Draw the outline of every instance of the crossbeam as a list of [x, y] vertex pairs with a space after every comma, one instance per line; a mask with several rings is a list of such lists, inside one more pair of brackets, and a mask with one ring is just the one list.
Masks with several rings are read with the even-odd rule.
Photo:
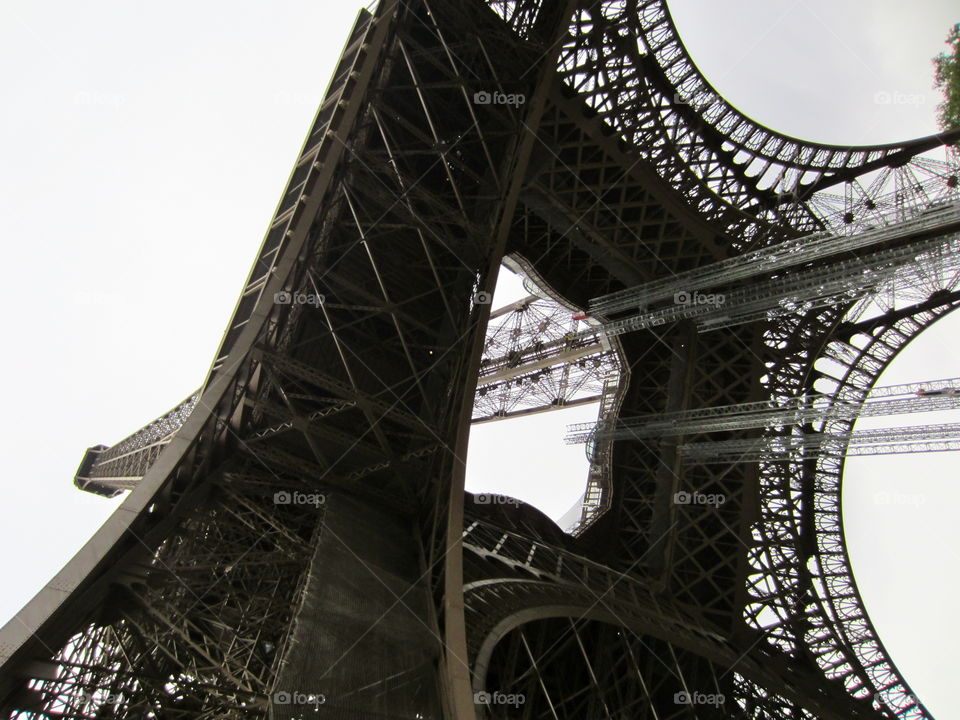
[[696, 463], [776, 462], [781, 461], [797, 462], [827, 456], [859, 456], [953, 451], [960, 450], [960, 423], [950, 423], [854, 431], [843, 433], [811, 433], [742, 440], [681, 444], [680, 451], [685, 460]]
[[689, 435], [759, 428], [799, 426], [841, 419], [851, 420], [862, 417], [876, 417], [948, 410], [960, 408], [960, 378], [943, 379], [874, 388], [862, 402], [851, 402], [838, 399], [829, 393], [802, 395], [777, 401], [763, 401], [620, 419], [613, 423], [583, 423], [570, 426], [566, 442], [571, 445], [599, 439], [617, 440]]
[[602, 327], [603, 334], [609, 337], [686, 320], [694, 320], [701, 330], [712, 330], [854, 301], [872, 294], [908, 292], [924, 284], [925, 279], [955, 276], [960, 270], [960, 234], [952, 232], [945, 236], [921, 239], [901, 246], [846, 258], [838, 257], [830, 264], [778, 275], [721, 293], [691, 293], [675, 298], [674, 304], [606, 323]]
[[[489, 422], [599, 402], [619, 373], [619, 361], [609, 342], [599, 332], [579, 333], [583, 327], [596, 328], [595, 322], [549, 298], [538, 295], [529, 296], [491, 312], [474, 406], [473, 422]], [[199, 390], [173, 409], [111, 447], [97, 446], [88, 449], [74, 478], [75, 485], [81, 489], [112, 498], [136, 485], [199, 402]], [[347, 384], [330, 377], [320, 377], [314, 371], [276, 357], [277, 368], [290, 372], [344, 398], [350, 407], [361, 401]], [[361, 400], [417, 429], [421, 428], [419, 422], [388, 403], [365, 398]], [[275, 428], [261, 431], [264, 435], [291, 429], [292, 423], [285, 419]]]
[[879, 227], [852, 235], [842, 235], [831, 232], [814, 233], [739, 255], [705, 266], [596, 298], [590, 301], [590, 313], [602, 315], [639, 308], [644, 308], [656, 302], [673, 298], [676, 294], [703, 290], [829, 258], [833, 258], [842, 253], [852, 253], [878, 247], [934, 229], [943, 230], [960, 225], [960, 201], [931, 206], [925, 202], [891, 210], [871, 220]]

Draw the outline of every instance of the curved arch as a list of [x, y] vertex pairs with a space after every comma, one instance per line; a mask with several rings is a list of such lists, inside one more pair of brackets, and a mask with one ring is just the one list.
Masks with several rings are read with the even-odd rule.
[[[815, 503], [818, 509], [817, 526], [817, 560], [821, 567], [824, 590], [845, 641], [864, 660], [879, 653], [884, 659], [890, 657], [870, 620], [851, 566], [844, 533], [842, 507], [843, 472], [846, 458], [842, 455], [837, 458], [826, 456], [817, 461]], [[838, 399], [864, 398], [882, 374], [906, 346], [934, 324], [960, 307], [960, 300], [902, 317], [871, 338], [855, 362], [851, 363], [835, 394]], [[908, 710], [917, 700], [892, 661], [888, 660], [890, 667], [876, 673], [878, 679], [895, 682], [894, 688], [886, 687], [878, 693], [898, 710]], [[830, 421], [829, 432], [839, 434], [852, 431], [855, 419]], [[918, 710], [928, 716], [926, 709], [919, 703]]]
[[[760, 463], [762, 517], [754, 529], [760, 538], [749, 554], [753, 572], [747, 589], [754, 601], [746, 606], [747, 621], [768, 633], [768, 640], [791, 653], [799, 646], [810, 648], [826, 675], [840, 679], [855, 696], [870, 697], [902, 717], [930, 718], [890, 658], [865, 611], [845, 548], [842, 526], [841, 499], [843, 455], [821, 457], [814, 465], [793, 463]], [[771, 395], [794, 395], [812, 390], [814, 383], [829, 382], [836, 401], [861, 402], [896, 355], [922, 331], [960, 305], [960, 291], [936, 293], [925, 302], [863, 321], [849, 320], [851, 308], [828, 309], [816, 315], [794, 320], [793, 326], [768, 335], [768, 347], [779, 347], [780, 359], [767, 382]], [[852, 430], [853, 420], [832, 420], [822, 431], [839, 434]], [[826, 358], [840, 371], [831, 377], [819, 361]], [[763, 623], [762, 613], [774, 613], [778, 622]], [[857, 336], [869, 339], [854, 345]], [[790, 348], [808, 348], [800, 353]]]
[[[724, 99], [698, 67], [681, 39], [668, 5], [662, 0], [645, 3], [647, 7], [662, 6], [663, 16], [652, 14], [643, 19], [657, 18], [643, 28], [647, 46], [676, 88], [695, 100], [700, 96], [709, 98], [709, 105], [702, 102], [689, 103], [702, 121], [724, 136], [725, 140], [738, 150], [749, 152], [774, 163], [787, 163], [795, 169], [830, 172], [851, 166], [863, 166], [872, 162], [896, 162], [895, 152], [915, 152], [936, 147], [949, 138], [960, 139], [960, 133], [939, 133], [920, 138], [877, 144], [855, 146], [810, 141], [780, 132], [753, 119]], [[655, 40], [661, 22], [670, 29], [661, 43]]]
[[[876, 717], [871, 709], [842, 693], [839, 688], [827, 687], [805, 672], [794, 668], [778, 668], [779, 674], [762, 658], [746, 657], [717, 636], [688, 628], [680, 630], [669, 623], [670, 608], [643, 609], [617, 598], [600, 603], [583, 588], [565, 587], [543, 582], [511, 580], [508, 603], [492, 607], [487, 603], [488, 612], [502, 608], [503, 612], [486, 628], [483, 638], [473, 645], [477, 648], [473, 661], [473, 686], [476, 693], [488, 690], [488, 674], [496, 648], [514, 630], [538, 621], [567, 618], [575, 622], [586, 620], [624, 629], [637, 636], [651, 638], [681, 652], [689, 652], [711, 666], [722, 667], [747, 683], [757, 683], [766, 689], [766, 699], [773, 704], [782, 702], [794, 707], [802, 707], [822, 719]], [[491, 588], [490, 595], [497, 597], [496, 591]], [[735, 686], [736, 678], [729, 680]], [[500, 598], [505, 594], [501, 587]]]
[[[498, 598], [507, 590], [511, 601], [508, 607], [505, 602], [498, 608], [488, 608], [487, 612], [502, 608], [502, 614], [486, 625], [472, 624], [476, 634], [472, 637], [474, 689], [483, 689], [492, 653], [498, 642], [512, 630], [527, 622], [562, 617], [595, 620], [625, 627], [701, 655], [712, 662], [728, 663], [731, 668], [739, 661], [737, 652], [717, 635], [693, 624], [668, 615], [664, 608], [658, 616], [653, 606], [646, 608], [631, 602], [614, 592], [600, 599], [587, 588], [547, 581], [511, 578], [475, 585], [466, 593], [468, 607], [484, 593]], [[566, 602], [557, 602], [557, 597], [563, 597]]]
[[474, 661], [472, 674], [474, 691], [482, 690], [487, 687], [486, 677], [495, 647], [507, 634], [522, 625], [539, 620], [567, 617], [576, 617], [580, 619], [596, 620], [613, 624], [618, 622], [615, 616], [611, 613], [593, 609], [584, 610], [582, 606], [557, 604], [528, 608], [506, 617], [494, 626], [481, 645]]
[[[662, 177], [682, 191], [690, 203], [735, 238], [749, 240], [771, 229], [772, 222], [781, 222], [797, 231], [815, 230], [822, 222], [807, 202], [816, 192], [881, 168], [902, 165], [919, 154], [960, 139], [960, 131], [882, 145], [849, 146], [807, 142], [760, 125], [721, 97], [698, 69], [679, 37], [665, 0], [611, 0], [589, 10], [580, 9], [571, 21], [572, 40], [564, 47], [559, 70], [565, 81], [647, 160], [651, 161]], [[738, 211], [754, 215], [754, 224], [744, 222]]]

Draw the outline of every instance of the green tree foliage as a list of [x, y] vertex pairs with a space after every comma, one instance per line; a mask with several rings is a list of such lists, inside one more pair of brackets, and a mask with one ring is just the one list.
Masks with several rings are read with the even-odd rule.
[[944, 100], [938, 107], [938, 118], [940, 126], [944, 131], [960, 129], [960, 22], [952, 28], [945, 43], [951, 48], [948, 52], [944, 52], [933, 59], [935, 70], [935, 83], [934, 87], [942, 90], [944, 94]]

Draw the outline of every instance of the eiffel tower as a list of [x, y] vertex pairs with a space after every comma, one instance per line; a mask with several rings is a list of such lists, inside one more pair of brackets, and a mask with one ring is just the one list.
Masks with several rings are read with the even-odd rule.
[[[712, 90], [684, 49], [664, 0], [383, 0], [357, 18], [202, 388], [116, 446], [87, 449], [74, 480], [80, 489], [109, 496], [129, 492], [114, 516], [0, 633], [0, 718], [250, 719], [701, 718], [930, 718], [884, 648], [862, 604], [845, 549], [839, 501], [844, 457], [866, 447], [878, 453], [910, 438], [871, 438], [852, 430], [862, 412], [910, 412], [956, 405], [959, 386], [947, 381], [885, 390], [875, 382], [901, 348], [960, 303], [957, 131], [883, 146], [839, 147], [794, 139], [753, 122]], [[592, 464], [579, 518], [564, 532], [535, 508], [465, 493], [465, 461], [471, 424], [598, 401], [599, 423], [583, 432]], [[503, 263], [526, 276], [530, 296], [492, 314], [490, 298]], [[918, 430], [915, 449], [940, 449], [958, 434], [943, 428], [935, 440]]]

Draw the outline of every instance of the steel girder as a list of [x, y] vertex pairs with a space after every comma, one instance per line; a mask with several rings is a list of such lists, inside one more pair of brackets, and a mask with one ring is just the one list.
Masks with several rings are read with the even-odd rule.
[[[488, 326], [473, 412], [473, 422], [486, 422], [603, 401], [617, 393], [622, 370], [617, 343], [597, 334], [583, 338], [578, 329], [589, 324], [578, 312], [548, 297], [534, 295], [493, 312]], [[175, 408], [114, 445], [92, 447], [86, 452], [73, 481], [79, 489], [109, 497], [113, 497], [133, 488], [146, 473], [197, 405], [200, 394], [199, 390]], [[257, 440], [294, 430], [288, 406], [264, 400], [259, 405], [276, 422], [259, 430], [256, 435]], [[349, 400], [304, 412], [307, 423], [353, 408], [356, 401]], [[359, 446], [370, 445], [334, 428], [311, 426], [311, 432]], [[349, 395], [346, 385], [333, 385], [340, 393]], [[306, 395], [294, 393], [293, 400], [307, 400]]]
[[894, 297], [924, 289], [924, 285], [957, 274], [960, 269], [960, 235], [946, 227], [939, 230], [944, 235], [914, 240], [905, 245], [843, 258], [735, 287], [720, 287], [724, 292], [712, 293], [685, 290], [675, 296], [673, 304], [603, 324], [603, 332], [611, 337], [647, 327], [660, 326], [686, 319], [694, 320], [700, 329], [709, 330], [806, 312], [816, 308], [847, 302], [854, 298], [869, 301], [879, 293]]
[[616, 391], [621, 366], [617, 348], [598, 333], [584, 336], [580, 328], [591, 325], [584, 317], [546, 297], [530, 296], [493, 312], [488, 326], [473, 414], [474, 422], [494, 420], [588, 403], [598, 403], [605, 395]]
[[738, 248], [771, 237], [764, 219], [799, 230], [814, 230], [822, 221], [807, 202], [815, 193], [877, 170], [900, 166], [924, 152], [957, 138], [957, 132], [904, 143], [867, 147], [831, 146], [794, 139], [759, 125], [725, 101], [702, 76], [682, 44], [664, 0], [621, 0], [601, 3], [585, 2], [573, 22], [561, 66], [567, 81], [619, 133], [704, 215], [726, 229]]
[[800, 432], [794, 435], [739, 441], [724, 441], [686, 444], [680, 447], [685, 461], [694, 463], [733, 462], [801, 462], [830, 457], [838, 457], [951, 451], [960, 450], [960, 424], [951, 423], [897, 427], [841, 433]]
[[707, 408], [643, 418], [622, 418], [609, 426], [598, 423], [587, 423], [570, 426], [571, 433], [566, 440], [570, 444], [587, 442], [596, 436], [623, 439], [651, 437], [693, 435], [742, 429], [812, 425], [819, 427], [825, 422], [838, 417], [853, 419], [954, 409], [960, 406], [960, 378], [948, 378], [872, 389], [864, 402], [850, 403], [839, 401], [831, 394], [817, 394], [793, 397], [780, 401], [765, 401], [713, 408]]
[[[469, 622], [474, 687], [479, 717], [510, 717], [509, 708], [497, 707], [496, 698], [521, 697], [524, 717], [566, 718], [813, 717], [832, 718], [877, 717], [870, 705], [848, 697], [839, 686], [824, 688], [810, 668], [781, 666], [769, 649], [745, 654], [715, 629], [696, 608], [673, 602], [660, 586], [590, 560], [540, 538], [528, 525], [522, 535], [475, 518], [464, 531], [464, 545], [467, 555], [466, 611]], [[767, 698], [741, 692], [751, 682], [765, 689]]]
[[199, 395], [199, 390], [174, 408], [121, 441], [109, 447], [101, 445], [87, 450], [74, 478], [74, 483], [79, 489], [109, 497], [113, 497], [134, 487], [147, 472], [165, 446], [172, 440], [196, 406]]
[[322, 515], [322, 506], [272, 503], [273, 494], [291, 486], [259, 468], [237, 467], [217, 474], [204, 490], [185, 499], [192, 511], [139, 538], [143, 542], [130, 547], [112, 574], [109, 594], [98, 600], [92, 612], [72, 620], [69, 638], [45, 659], [19, 666], [21, 677], [31, 681], [3, 704], [16, 717], [88, 718], [93, 717], [262, 718], [300, 597], [304, 566]]
[[833, 264], [843, 257], [883, 247], [904, 239], [921, 237], [933, 229], [938, 236], [956, 224], [960, 227], [960, 207], [953, 198], [955, 192], [935, 203], [925, 201], [918, 204], [896, 208], [894, 212], [876, 215], [872, 220], [875, 226], [868, 230], [853, 231], [847, 226], [840, 232], [826, 231], [791, 239], [778, 244], [734, 256], [707, 266], [591, 300], [590, 311], [605, 316], [618, 312], [647, 307], [674, 298], [677, 294], [721, 288], [742, 280], [775, 274], [820, 261]]
[[[212, 474], [227, 458], [244, 458], [285, 490], [306, 493], [341, 491], [390, 511], [421, 531], [409, 551], [425, 565], [429, 588], [435, 592], [444, 556], [447, 479], [458, 461], [453, 452], [464, 393], [469, 397], [469, 348], [483, 332], [483, 307], [472, 301], [476, 292], [485, 288], [501, 259], [490, 239], [516, 155], [519, 110], [475, 104], [472, 93], [495, 87], [505, 64], [535, 61], [529, 49], [507, 37], [482, 5], [473, 5], [473, 17], [420, 3], [414, 6], [383, 2], [375, 19], [363, 13], [308, 138], [195, 409], [112, 519], [62, 574], [4, 631], [2, 705], [7, 714], [27, 709], [44, 717], [61, 711], [66, 675], [81, 652], [77, 631], [92, 639], [136, 619], [97, 618], [95, 607], [116, 604], [115, 575], [125, 571], [124, 557], [129, 547], [161, 560], [176, 524], [198, 514], [215, 523], [220, 511], [195, 504], [191, 489], [210, 487]], [[278, 668], [272, 664], [256, 684], [239, 684], [227, 703], [216, 699], [227, 691], [190, 686], [192, 709], [211, 717], [244, 717], [267, 710]], [[141, 717], [147, 703], [159, 717], [173, 711], [179, 690], [157, 699], [137, 689], [122, 694], [109, 713]], [[197, 643], [189, 631], [196, 609], [186, 604], [169, 624], [171, 652], [196, 679], [178, 643]], [[94, 692], [128, 671], [115, 652], [70, 692]], [[288, 608], [300, 578], [295, 575], [263, 594]], [[146, 595], [144, 613], [169, 601], [168, 593]], [[223, 652], [197, 647], [210, 655], [203, 673], [223, 663]], [[164, 688], [178, 681], [164, 667], [153, 678]], [[220, 565], [203, 568], [212, 577], [228, 571], [229, 553]], [[269, 639], [276, 648], [288, 639], [292, 623], [287, 615], [286, 634]], [[242, 588], [235, 588], [235, 602], [249, 602]], [[46, 657], [42, 676], [30, 663]], [[257, 539], [246, 538], [237, 547], [254, 548]], [[494, 61], [485, 45], [499, 48]], [[209, 535], [198, 527], [197, 543]]]

